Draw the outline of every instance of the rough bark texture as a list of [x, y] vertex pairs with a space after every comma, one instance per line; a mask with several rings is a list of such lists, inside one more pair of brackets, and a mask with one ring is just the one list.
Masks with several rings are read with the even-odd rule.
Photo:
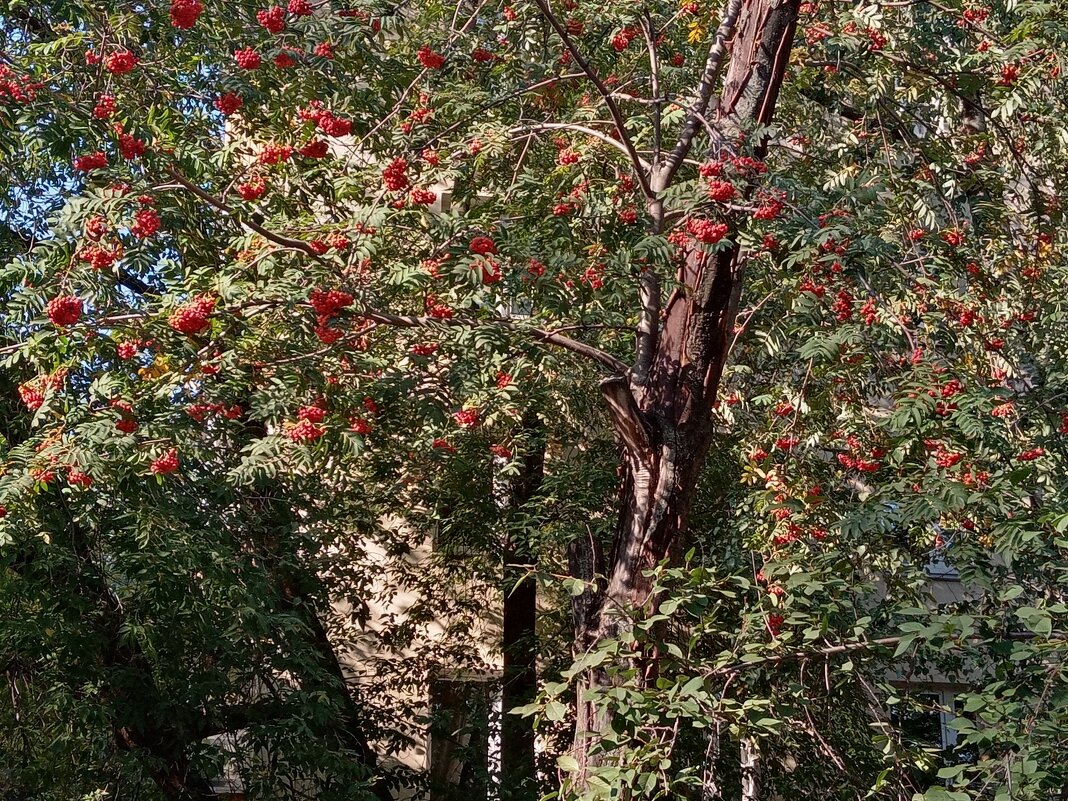
[[[576, 646], [580, 653], [622, 633], [629, 624], [630, 615], [650, 613], [656, 605], [651, 578], [646, 574], [667, 556], [685, 530], [698, 476], [714, 435], [712, 411], [728, 353], [745, 270], [745, 254], [735, 245], [711, 255], [694, 246], [678, 271], [678, 283], [661, 312], [648, 369], [606, 379], [601, 386], [624, 454], [618, 520], [612, 551], [604, 565], [589, 548], [572, 555], [572, 569], [605, 576], [603, 585], [576, 604]], [[716, 124], [728, 143], [735, 142], [743, 131], [770, 122], [788, 61], [797, 19], [799, 0], [746, 0], [741, 12], [716, 113]], [[611, 723], [609, 712], [587, 701], [586, 691], [609, 684], [606, 671], [592, 671], [579, 691], [576, 750], [580, 784], [599, 759], [590, 753], [591, 744]], [[644, 675], [655, 675], [655, 665], [645, 665]], [[757, 142], [754, 148], [759, 155], [765, 143]]]
[[[502, 645], [503, 663], [501, 757], [501, 793], [505, 801], [532, 801], [538, 797], [535, 768], [535, 732], [528, 719], [509, 714], [509, 710], [533, 703], [537, 695], [536, 582], [527, 574], [535, 559], [526, 537], [510, 535], [505, 543], [504, 600]], [[544, 469], [544, 444], [539, 443], [525, 455], [521, 473], [513, 483], [512, 507], [517, 512], [536, 495], [541, 486]]]

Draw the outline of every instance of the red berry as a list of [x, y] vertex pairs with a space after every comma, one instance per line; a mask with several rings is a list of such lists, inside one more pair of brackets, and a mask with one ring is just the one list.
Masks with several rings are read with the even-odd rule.
[[302, 419], [291, 428], [288, 433], [289, 438], [296, 442], [314, 442], [323, 436], [326, 430], [307, 419]]
[[432, 205], [437, 199], [437, 194], [429, 189], [415, 188], [411, 192], [409, 197], [413, 205]]
[[247, 182], [238, 186], [237, 189], [238, 194], [246, 201], [252, 201], [257, 199], [263, 195], [266, 189], [266, 185], [263, 179], [259, 177], [254, 177]]
[[313, 9], [308, 0], [289, 0], [287, 7], [288, 13], [297, 16], [308, 16], [313, 13]]
[[387, 189], [395, 191], [404, 189], [408, 187], [409, 183], [406, 173], [408, 164], [405, 159], [399, 157], [392, 160], [382, 172], [384, 183]]
[[349, 135], [352, 129], [352, 124], [350, 120], [341, 117], [337, 117], [330, 112], [324, 111], [317, 116], [317, 127], [324, 133], [330, 136], [341, 137]]
[[118, 420], [115, 425], [116, 429], [125, 434], [131, 434], [137, 431], [139, 427], [139, 425], [136, 420], [128, 417], [123, 417]]
[[72, 467], [68, 470], [67, 480], [70, 485], [85, 488], [90, 487], [93, 482], [91, 476], [76, 468]]
[[314, 405], [302, 406], [298, 411], [298, 419], [305, 420], [317, 424], [322, 422], [326, 416], [326, 411], [321, 407]]
[[459, 411], [453, 414], [454, 419], [459, 425], [465, 428], [471, 428], [478, 425], [480, 419], [478, 410], [473, 408]]
[[707, 244], [713, 244], [720, 241], [728, 233], [728, 226], [724, 223], [716, 223], [710, 220], [702, 219], [690, 219], [687, 223], [687, 231], [700, 242]]
[[18, 391], [20, 398], [30, 411], [35, 411], [43, 405], [45, 398], [44, 393], [36, 386], [30, 383], [24, 383], [18, 387]]
[[141, 156], [146, 152], [146, 143], [129, 134], [123, 132], [120, 126], [116, 126], [116, 132], [118, 137], [120, 154], [125, 160], [132, 160]]
[[718, 202], [728, 202], [736, 197], [736, 188], [730, 182], [721, 180], [713, 180], [709, 182], [708, 190], [708, 194], [711, 199]]
[[324, 140], [314, 140], [301, 147], [298, 151], [300, 154], [308, 158], [321, 159], [328, 155], [329, 149], [328, 143]]

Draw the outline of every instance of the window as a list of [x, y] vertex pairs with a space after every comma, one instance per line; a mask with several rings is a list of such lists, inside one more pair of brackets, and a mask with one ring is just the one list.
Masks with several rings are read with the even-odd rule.
[[960, 577], [959, 572], [946, 558], [948, 552], [955, 542], [956, 534], [945, 530], [936, 523], [931, 526], [935, 535], [935, 547], [929, 552], [927, 561], [924, 566], [924, 572], [931, 579], [941, 581], [959, 581]]
[[958, 731], [950, 725], [957, 716], [963, 715], [962, 704], [957, 697], [957, 689], [921, 688], [906, 692], [904, 702], [895, 706], [891, 713], [891, 720], [900, 729], [905, 745], [938, 752], [937, 762], [930, 770], [920, 771], [915, 777], [919, 784], [933, 785], [936, 781], [937, 768], [965, 761], [974, 761], [977, 756], [974, 746], [968, 746], [958, 743]]
[[491, 796], [491, 787], [499, 773], [500, 745], [499, 731], [501, 704], [499, 689], [495, 682], [479, 679], [444, 678], [432, 681], [430, 689], [429, 763], [430, 801], [487, 801]]

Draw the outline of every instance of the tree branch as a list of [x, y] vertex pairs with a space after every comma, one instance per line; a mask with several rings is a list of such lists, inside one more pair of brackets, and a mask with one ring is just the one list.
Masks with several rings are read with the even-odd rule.
[[[487, 325], [526, 335], [583, 356], [607, 368], [616, 374], [624, 374], [628, 368], [624, 362], [602, 350], [552, 331], [518, 325], [513, 321], [502, 318], [493, 318], [489, 320], [473, 320], [457, 318], [441, 319], [419, 316], [396, 315], [377, 310], [364, 304], [358, 313], [375, 322], [396, 327], [423, 328], [477, 327]], [[314, 252], [307, 242], [290, 238], [271, 231], [258, 224], [243, 219], [225, 202], [189, 181], [172, 165], [168, 165], [168, 172], [178, 183], [213, 207], [225, 213], [271, 242], [300, 251], [329, 268], [329, 263]]]
[[529, 132], [535, 132], [545, 130], [573, 130], [587, 135], [613, 147], [621, 152], [629, 159], [637, 159], [643, 169], [648, 169], [650, 165], [639, 157], [636, 152], [632, 154], [622, 143], [601, 132], [583, 125], [568, 123], [556, 123], [547, 122], [521, 126], [509, 130], [510, 135]]
[[641, 21], [641, 28], [648, 50], [650, 69], [650, 90], [652, 97], [653, 119], [653, 159], [654, 163], [660, 162], [661, 152], [662, 124], [662, 107], [663, 99], [660, 95], [660, 73], [658, 57], [652, 23], [649, 13], [645, 12]]
[[688, 115], [676, 144], [662, 164], [658, 164], [652, 175], [651, 182], [655, 191], [661, 191], [669, 185], [692, 147], [694, 139], [704, 120], [713, 92], [716, 80], [722, 67], [727, 42], [733, 35], [742, 6], [742, 0], [729, 0], [728, 4], [709, 51], [695, 98], [688, 111]]
[[579, 51], [564, 26], [551, 10], [546, 0], [534, 0], [542, 14], [559, 36], [568, 52], [593, 84], [605, 102], [616, 128], [623, 146], [627, 152], [640, 187], [645, 197], [652, 201], [657, 196], [649, 184], [649, 177], [627, 131], [623, 115], [612, 94], [597, 73]]

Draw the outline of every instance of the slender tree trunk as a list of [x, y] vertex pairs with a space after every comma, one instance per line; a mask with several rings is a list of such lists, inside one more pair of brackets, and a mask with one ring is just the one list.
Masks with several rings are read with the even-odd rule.
[[[678, 271], [678, 287], [664, 305], [649, 354], [648, 370], [641, 365], [628, 376], [615, 376], [603, 382], [602, 388], [623, 453], [618, 521], [611, 554], [603, 566], [590, 552], [576, 562], [595, 564], [595, 573], [604, 576], [603, 586], [580, 600], [576, 610], [576, 649], [582, 652], [624, 633], [634, 617], [651, 613], [657, 604], [649, 571], [666, 557], [684, 532], [698, 477], [714, 435], [712, 411], [730, 345], [745, 269], [746, 255], [736, 244], [711, 255], [694, 246]], [[770, 123], [791, 50], [800, 0], [744, 0], [716, 113], [716, 127], [724, 135], [723, 147], [731, 148], [749, 127]], [[608, 670], [591, 670], [579, 685], [575, 757], [579, 764], [578, 783], [584, 785], [588, 770], [600, 761], [590, 748], [611, 723], [609, 706], [593, 702], [588, 695], [609, 685]], [[635, 653], [647, 678], [655, 675], [655, 658]], [[751, 149], [760, 155], [766, 143], [756, 141]]]
[[741, 801], [758, 801], [759, 792], [760, 755], [757, 741], [747, 736], [743, 736], [739, 743], [739, 749], [741, 777]]
[[[509, 714], [511, 709], [533, 703], [537, 694], [536, 583], [526, 572], [536, 559], [526, 536], [510, 534], [505, 551], [503, 630], [503, 656], [501, 772], [501, 796], [504, 801], [534, 801], [537, 797], [534, 730], [528, 719]], [[540, 489], [544, 465], [544, 443], [538, 440], [524, 460], [521, 474], [513, 484], [512, 505], [518, 514]]]

